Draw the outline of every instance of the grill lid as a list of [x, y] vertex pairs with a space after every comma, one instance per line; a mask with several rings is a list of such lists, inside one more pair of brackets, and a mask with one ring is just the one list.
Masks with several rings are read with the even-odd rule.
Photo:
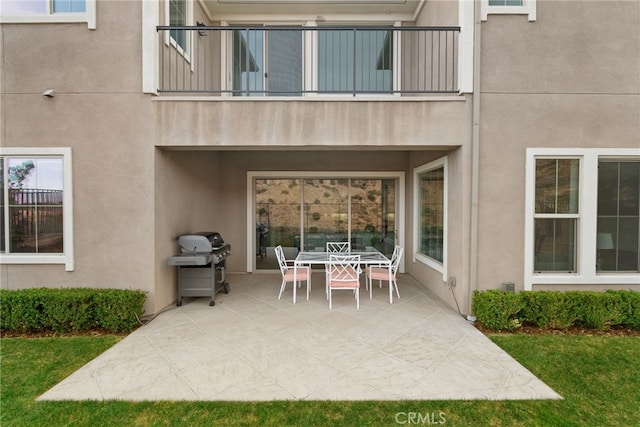
[[196, 233], [180, 236], [178, 240], [181, 248], [181, 252], [185, 253], [204, 252], [210, 252], [224, 246], [225, 244], [220, 234], [216, 232], [200, 232]]

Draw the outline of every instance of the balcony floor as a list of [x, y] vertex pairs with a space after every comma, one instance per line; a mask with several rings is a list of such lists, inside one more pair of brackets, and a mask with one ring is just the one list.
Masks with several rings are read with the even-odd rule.
[[410, 276], [402, 275], [399, 281], [400, 298], [389, 304], [387, 288], [374, 288], [373, 300], [362, 287], [360, 311], [356, 309], [353, 293], [336, 290], [331, 312], [325, 297], [323, 272], [313, 274], [311, 298], [307, 302], [302, 291], [298, 293], [298, 303], [293, 304], [290, 284], [281, 300], [277, 299], [280, 282], [280, 274], [229, 274], [230, 294], [217, 294], [215, 307], [209, 307], [209, 298], [186, 298], [182, 306], [164, 312], [42, 395], [39, 400], [188, 400], [192, 401], [245, 400], [257, 401], [294, 400], [557, 399], [561, 397], [538, 379]]

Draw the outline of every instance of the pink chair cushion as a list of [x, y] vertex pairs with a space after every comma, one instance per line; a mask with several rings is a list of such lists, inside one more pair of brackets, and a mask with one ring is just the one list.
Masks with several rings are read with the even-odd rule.
[[[374, 280], [388, 280], [389, 278], [389, 271], [387, 268], [381, 267], [370, 267], [367, 273], [370, 278]], [[392, 273], [392, 279], [396, 279]]]
[[[296, 280], [300, 281], [303, 280], [307, 280], [309, 276], [309, 267], [298, 267], [297, 270]], [[288, 269], [283, 278], [287, 281], [293, 281], [294, 279], [294, 268], [289, 268], [291, 269]]]
[[335, 281], [333, 280], [329, 282], [329, 286], [333, 288], [354, 288], [354, 289], [359, 287], [359, 282], [358, 280], [348, 281]]

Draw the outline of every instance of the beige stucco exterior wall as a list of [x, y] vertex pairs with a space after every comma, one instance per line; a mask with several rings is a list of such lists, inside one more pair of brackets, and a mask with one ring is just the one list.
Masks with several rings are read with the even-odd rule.
[[464, 127], [460, 126], [461, 121], [468, 118], [469, 108], [463, 97], [453, 101], [274, 101], [231, 100], [227, 101], [155, 101], [157, 112], [157, 126], [160, 130], [157, 146], [174, 148], [191, 146], [227, 148], [286, 147], [350, 147], [359, 146], [379, 149], [400, 148], [413, 149], [428, 146], [457, 146], [464, 135]]
[[[524, 269], [525, 175], [525, 150], [529, 147], [640, 148], [640, 3], [627, 1], [574, 1], [560, 2], [538, 1], [537, 6], [537, 21], [528, 23], [526, 16], [504, 16], [492, 15], [482, 24], [481, 113], [481, 131], [479, 217], [478, 281], [479, 289], [500, 288], [503, 282], [514, 282], [517, 289], [522, 289]], [[567, 289], [586, 288], [563, 285], [543, 288]], [[605, 285], [588, 289], [604, 289]]]
[[[149, 98], [141, 93], [140, 2], [99, 2], [97, 30], [88, 30], [86, 24], [0, 24], [2, 65], [2, 122], [0, 126], [3, 147], [71, 147], [72, 155], [75, 271], [65, 272], [64, 265], [20, 265], [4, 264], [0, 266], [0, 281], [3, 288], [13, 289], [38, 286], [63, 287], [127, 288], [144, 290], [152, 296], [146, 307], [149, 313], [152, 304], [154, 288], [153, 251], [154, 215], [153, 172], [154, 168], [153, 121], [148, 120], [151, 109]], [[43, 97], [42, 91], [53, 88], [57, 94], [52, 98]]]

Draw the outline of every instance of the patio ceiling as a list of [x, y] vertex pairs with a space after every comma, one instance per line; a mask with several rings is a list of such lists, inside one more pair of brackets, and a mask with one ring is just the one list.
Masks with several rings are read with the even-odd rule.
[[212, 20], [237, 20], [244, 16], [248, 18], [261, 15], [288, 16], [312, 17], [319, 21], [348, 20], [350, 16], [361, 20], [368, 17], [371, 21], [396, 20], [407, 20], [412, 21], [427, 0], [292, 0], [201, 0]]

